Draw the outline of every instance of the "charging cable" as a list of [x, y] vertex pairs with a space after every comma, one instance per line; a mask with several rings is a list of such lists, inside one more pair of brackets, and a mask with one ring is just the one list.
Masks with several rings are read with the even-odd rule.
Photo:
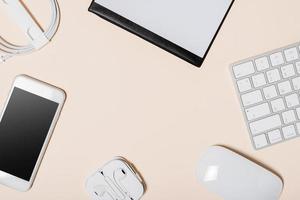
[[42, 29], [36, 22], [31, 15], [24, 6], [20, 0], [0, 0], [0, 3], [3, 2], [5, 7], [9, 14], [15, 21], [24, 32], [28, 38], [31, 42], [27, 45], [23, 46], [17, 45], [7, 41], [7, 40], [0, 36], [0, 62], [4, 62], [8, 59], [14, 56], [24, 54], [28, 54], [40, 49], [48, 43], [49, 43], [54, 36], [58, 28], [60, 21], [60, 13], [59, 6], [57, 0], [50, 0], [52, 13], [50, 25], [46, 31], [43, 31]]

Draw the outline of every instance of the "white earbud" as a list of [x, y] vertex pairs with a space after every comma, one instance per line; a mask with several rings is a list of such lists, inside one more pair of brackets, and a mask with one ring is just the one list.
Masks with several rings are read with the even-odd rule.
[[125, 199], [124, 191], [122, 191], [122, 189], [117, 186], [114, 180], [113, 180], [109, 177], [105, 175], [103, 171], [100, 172], [106, 182], [112, 191], [115, 195], [115, 200], [121, 200]]
[[127, 176], [127, 173], [125, 169], [121, 168], [120, 168], [116, 170], [115, 170], [113, 175], [114, 179], [115, 182], [120, 189], [127, 195], [128, 195], [128, 191], [127, 190], [122, 182]]
[[114, 200], [116, 199], [114, 195], [111, 193], [110, 188], [107, 187], [102, 185], [98, 185], [94, 187], [94, 196], [95, 196], [101, 200]]
[[119, 157], [104, 165], [101, 169], [88, 178], [86, 187], [89, 192], [93, 197], [94, 200], [139, 200], [143, 195], [145, 191], [143, 179], [135, 172], [135, 168], [128, 162], [124, 159]]

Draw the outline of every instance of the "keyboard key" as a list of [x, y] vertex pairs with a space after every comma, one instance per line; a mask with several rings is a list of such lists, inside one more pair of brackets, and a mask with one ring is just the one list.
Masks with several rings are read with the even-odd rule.
[[274, 129], [280, 127], [282, 123], [281, 122], [280, 117], [278, 114], [253, 122], [249, 124], [251, 132], [253, 135], [257, 135], [263, 132]]
[[297, 136], [295, 135], [297, 135], [296, 132], [294, 125], [289, 125], [291, 126], [283, 127], [282, 130], [283, 134], [286, 140], [287, 139]]
[[279, 93], [282, 95], [286, 94], [292, 91], [292, 89], [289, 81], [286, 81], [278, 84]]
[[257, 136], [253, 138], [256, 148], [261, 148], [267, 146], [268, 144], [266, 137], [263, 133], [262, 135]]
[[287, 105], [288, 108], [293, 107], [299, 105], [299, 99], [297, 94], [292, 94], [290, 95], [285, 97], [285, 98]]
[[270, 58], [272, 65], [273, 66], [277, 66], [283, 64], [284, 64], [284, 60], [283, 56], [281, 52], [277, 52], [279, 53], [275, 53], [271, 55], [270, 54]]
[[244, 79], [237, 81], [237, 84], [240, 92], [244, 92], [250, 90], [252, 88], [249, 78], [245, 78], [247, 79]]
[[283, 120], [285, 124], [288, 124], [293, 122], [296, 121], [296, 117], [293, 110], [288, 111], [284, 112], [283, 111], [282, 116]]
[[263, 89], [263, 92], [266, 99], [270, 99], [276, 97], [278, 95], [276, 89], [274, 85], [267, 87]]
[[235, 75], [236, 78], [241, 78], [241, 77], [249, 75], [254, 73], [255, 72], [254, 67], [252, 62], [250, 61], [251, 62], [242, 63], [244, 64], [237, 65], [233, 67], [233, 71]]
[[268, 103], [265, 103], [263, 104], [249, 108], [245, 110], [247, 117], [249, 121], [265, 116], [271, 113], [269, 108]]
[[298, 52], [296, 47], [292, 48], [291, 48], [284, 51], [287, 62], [293, 61], [299, 59], [299, 57]]
[[277, 130], [274, 130], [270, 132], [267, 133], [270, 143], [272, 144], [282, 141], [282, 137], [279, 129], [275, 129]]
[[263, 99], [262, 100], [262, 95], [260, 90], [256, 90], [256, 91], [251, 92], [243, 95], [241, 96], [243, 104], [246, 107], [247, 106], [261, 102]]
[[269, 83], [272, 83], [280, 80], [280, 75], [278, 69], [273, 69], [275, 70], [271, 70], [267, 72], [266, 72]]
[[300, 62], [296, 62], [296, 68], [298, 73], [300, 74]]
[[300, 123], [296, 123], [296, 128], [297, 126], [298, 135], [300, 132]]
[[286, 109], [285, 108], [284, 102], [282, 98], [281, 98], [279, 99], [278, 99], [271, 101], [271, 104], [273, 112], [278, 112]]
[[267, 69], [270, 67], [269, 64], [267, 57], [261, 57], [263, 58], [256, 59], [255, 62], [257, 70], [260, 71]]
[[298, 78], [295, 78], [292, 80], [293, 86], [295, 90], [299, 90], [300, 88], [300, 77], [296, 77]]
[[293, 65], [294, 64], [291, 64], [281, 67], [281, 71], [282, 71], [283, 78], [287, 78], [291, 77], [295, 75], [295, 71]]
[[300, 108], [297, 108], [296, 110], [299, 120], [300, 118]]
[[266, 84], [266, 81], [264, 76], [261, 72], [261, 74], [256, 75], [252, 77], [252, 82], [253, 80], [254, 87], [258, 87], [262, 86]]

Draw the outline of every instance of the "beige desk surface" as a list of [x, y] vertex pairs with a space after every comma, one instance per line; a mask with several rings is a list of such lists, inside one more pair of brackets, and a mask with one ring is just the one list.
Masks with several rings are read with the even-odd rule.
[[[300, 29], [299, 0], [237, 0], [201, 69], [196, 68], [164, 51], [104, 21], [87, 11], [91, 0], [60, 0], [62, 19], [60, 28], [52, 43], [40, 51], [30, 55], [13, 58], [0, 67], [0, 104], [3, 105], [14, 77], [19, 74], [24, 73], [56, 85], [66, 90], [68, 98], [44, 159], [33, 187], [28, 193], [19, 193], [5, 187], [0, 186], [0, 200], [88, 200], [84, 185], [86, 177], [97, 169], [105, 162], [118, 155], [124, 156], [133, 162], [146, 179], [148, 190], [142, 200], [214, 200], [219, 198], [199, 186], [195, 174], [195, 166], [202, 152], [211, 145], [220, 144], [231, 147], [268, 166], [283, 177], [285, 184], [281, 200], [300, 200], [299, 184], [300, 180], [300, 140], [296, 139], [261, 151], [254, 151], [251, 145], [228, 69], [230, 63], [256, 54], [299, 41]], [[47, 1], [38, 1], [28, 0], [28, 6], [47, 20]], [[10, 36], [15, 35], [13, 31], [7, 32], [8, 28], [1, 25], [0, 30]]]

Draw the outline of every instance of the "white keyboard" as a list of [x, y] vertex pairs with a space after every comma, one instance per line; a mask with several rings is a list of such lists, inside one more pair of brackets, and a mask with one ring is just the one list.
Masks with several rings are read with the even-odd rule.
[[234, 81], [249, 132], [255, 149], [259, 149], [291, 139], [300, 136], [300, 100], [299, 96], [300, 92], [300, 44], [298, 43], [279, 49], [233, 64], [231, 68]]

